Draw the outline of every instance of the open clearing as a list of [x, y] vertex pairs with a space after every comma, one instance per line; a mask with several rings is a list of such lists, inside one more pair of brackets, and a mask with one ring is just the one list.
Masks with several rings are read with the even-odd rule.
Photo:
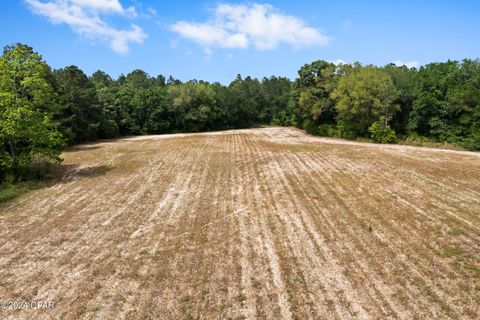
[[65, 152], [62, 179], [0, 206], [0, 301], [55, 301], [55, 310], [0, 311], [0, 318], [119, 319], [229, 319], [308, 319], [391, 318], [410, 319], [479, 318], [480, 312], [480, 154], [400, 146], [381, 146], [314, 137], [292, 128], [264, 128], [203, 134], [187, 134], [141, 137], [78, 146]]

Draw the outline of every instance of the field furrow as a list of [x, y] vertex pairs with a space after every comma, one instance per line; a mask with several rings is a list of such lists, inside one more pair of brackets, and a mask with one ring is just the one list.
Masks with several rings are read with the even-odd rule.
[[480, 300], [480, 154], [476, 153], [359, 143], [311, 136], [293, 128], [262, 128], [198, 134], [146, 136], [76, 146], [63, 154], [65, 161], [44, 186], [0, 206], [0, 301], [55, 301], [55, 309], [3, 311], [0, 317], [8, 319], [293, 319], [478, 319]]

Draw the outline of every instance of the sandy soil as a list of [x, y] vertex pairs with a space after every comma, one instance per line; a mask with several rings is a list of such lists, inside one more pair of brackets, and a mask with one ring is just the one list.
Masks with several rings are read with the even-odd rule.
[[0, 310], [1, 319], [378, 319], [479, 319], [480, 313], [480, 153], [358, 143], [310, 136], [295, 128], [264, 128], [201, 134], [186, 134], [138, 137], [78, 146], [64, 153], [65, 160], [59, 180], [0, 206], [0, 301], [53, 301], [56, 308], [49, 310]]

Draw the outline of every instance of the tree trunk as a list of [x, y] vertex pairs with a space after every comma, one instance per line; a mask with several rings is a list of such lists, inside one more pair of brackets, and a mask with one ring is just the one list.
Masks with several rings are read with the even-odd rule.
[[15, 142], [14, 140], [11, 136], [8, 140], [10, 150], [10, 154], [14, 160], [15, 162], [16, 154]]

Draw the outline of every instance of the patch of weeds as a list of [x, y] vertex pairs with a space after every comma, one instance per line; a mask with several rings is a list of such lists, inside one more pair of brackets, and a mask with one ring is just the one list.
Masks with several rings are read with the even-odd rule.
[[183, 318], [184, 319], [195, 319], [189, 312], [189, 306], [188, 304], [191, 298], [189, 295], [186, 295], [179, 299], [179, 307], [181, 312], [185, 314]]
[[179, 301], [180, 303], [185, 304], [183, 303], [187, 303], [189, 302], [191, 297], [188, 295], [186, 295], [182, 297]]
[[463, 229], [456, 226], [454, 226], [450, 228], [448, 232], [451, 235], [455, 236], [459, 236], [464, 234], [464, 230]]
[[228, 309], [232, 308], [232, 304], [230, 303], [223, 303], [220, 307], [220, 311], [223, 312], [227, 309]]
[[142, 256], [149, 256], [150, 254], [148, 250], [144, 249], [140, 252], [141, 257]]
[[111, 269], [110, 268], [110, 273], [113, 275], [117, 273], [117, 270], [113, 265]]
[[131, 310], [126, 313], [125, 319], [130, 320], [138, 319], [137, 318], [137, 311], [135, 310]]
[[445, 221], [449, 228], [447, 232], [450, 235], [457, 236], [462, 235], [465, 233], [463, 229], [461, 227], [458, 220], [450, 217], [449, 217], [445, 219]]
[[208, 289], [202, 289], [200, 293], [201, 297], [204, 298], [208, 295], [209, 292]]
[[194, 317], [191, 313], [187, 312], [183, 317], [183, 320], [195, 320], [200, 318], [198, 317]]
[[92, 306], [89, 311], [94, 313], [98, 313], [101, 309], [100, 306], [96, 305], [98, 306]]
[[251, 276], [251, 280], [253, 288], [258, 289], [256, 290], [260, 290], [261, 288], [261, 283], [256, 279], [252, 277]]
[[325, 301], [325, 305], [326, 305], [328, 310], [333, 311], [335, 310], [335, 302], [332, 300], [329, 299]]
[[13, 184], [8, 185], [1, 185], [0, 188], [0, 203], [2, 203], [15, 198], [23, 194], [27, 191], [27, 189], [24, 184]]
[[408, 299], [406, 295], [404, 294], [403, 290], [399, 290], [399, 288], [393, 295], [393, 297], [397, 299], [403, 306], [405, 306], [407, 305]]
[[159, 283], [163, 280], [163, 278], [161, 274], [154, 274], [153, 276], [152, 274], [153, 280], [154, 282], [158, 284]]
[[478, 279], [480, 279], [480, 267], [476, 265], [469, 264], [465, 264], [464, 267], [464, 268], [468, 270], [473, 271], [474, 275], [473, 276]]
[[465, 292], [471, 292], [471, 289], [469, 284], [464, 282], [461, 282], [459, 285], [460, 288]]
[[464, 252], [462, 248], [450, 246], [448, 246], [444, 248], [443, 252], [443, 256], [447, 258], [448, 258], [460, 255]]
[[116, 296], [116, 298], [117, 300], [122, 303], [126, 303], [127, 301], [127, 300], [123, 295], [119, 294]]
[[374, 231], [373, 230], [372, 226], [368, 220], [362, 220], [360, 223], [361, 227], [367, 229], [370, 233]]
[[228, 288], [224, 285], [226, 284], [221, 283], [220, 285], [219, 283], [218, 290], [222, 292], [227, 292], [228, 290]]
[[293, 279], [294, 281], [299, 283], [305, 285], [305, 280], [302, 273], [300, 272], [298, 272], [293, 275]]
[[236, 301], [242, 305], [243, 305], [243, 304], [247, 299], [246, 295], [242, 293], [238, 294], [235, 298]]
[[450, 318], [458, 318], [455, 313], [451, 308], [446, 301], [442, 300], [432, 289], [432, 288], [427, 285], [426, 286], [424, 281], [419, 281], [419, 283], [423, 283], [423, 289], [422, 287], [423, 292], [427, 295], [435, 302], [439, 304], [443, 311], [445, 311]]

